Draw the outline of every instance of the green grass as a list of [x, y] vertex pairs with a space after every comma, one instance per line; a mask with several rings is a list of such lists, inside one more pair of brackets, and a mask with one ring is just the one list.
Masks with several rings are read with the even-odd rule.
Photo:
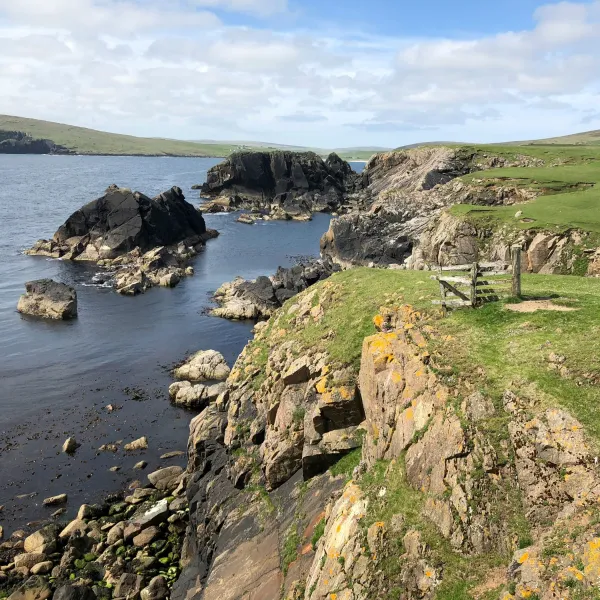
[[313, 550], [316, 550], [317, 545], [319, 541], [323, 536], [325, 531], [326, 525], [326, 521], [324, 518], [319, 521], [315, 527], [313, 534], [311, 538], [311, 543]]
[[[542, 195], [529, 202], [517, 205], [496, 207], [468, 205], [457, 205], [451, 208], [451, 214], [477, 221], [487, 221], [491, 224], [507, 224], [516, 229], [527, 229], [538, 228], [552, 231], [563, 232], [572, 228], [600, 234], [600, 147], [552, 147], [538, 146], [516, 147], [476, 147], [481, 153], [489, 149], [490, 153], [508, 157], [520, 154], [544, 160], [546, 164], [542, 167], [493, 169], [467, 175], [462, 179], [468, 183], [495, 185], [508, 185], [535, 190]], [[516, 211], [523, 211], [520, 219], [515, 218]]]
[[281, 553], [282, 566], [282, 570], [285, 576], [286, 575], [290, 565], [298, 558], [298, 548], [301, 542], [301, 539], [297, 529], [297, 524], [295, 521], [291, 526], [286, 535]]
[[343, 474], [349, 481], [355, 468], [359, 465], [362, 454], [362, 448], [356, 448], [348, 453], [329, 469], [332, 476], [336, 477]]
[[[484, 384], [487, 391], [498, 401], [505, 389], [517, 387], [542, 401], [542, 406], [562, 406], [583, 423], [587, 432], [596, 442], [600, 442], [600, 374], [600, 279], [564, 276], [523, 275], [523, 292], [526, 298], [556, 297], [555, 303], [577, 308], [574, 312], [539, 311], [534, 313], [519, 313], [506, 310], [504, 302], [490, 303], [476, 310], [461, 310], [453, 312], [449, 318], [439, 322], [441, 330], [455, 338], [437, 348], [441, 357], [453, 366], [456, 372], [474, 373], [480, 366], [485, 372]], [[551, 368], [548, 359], [551, 352], [566, 357], [567, 377]]]
[[[336, 274], [325, 282], [317, 284], [320, 297], [326, 296], [322, 291], [326, 285], [334, 285], [334, 297], [331, 305], [326, 307], [324, 319], [316, 323], [310, 323], [300, 330], [289, 331], [306, 348], [318, 348], [326, 351], [335, 363], [359, 366], [364, 337], [377, 333], [372, 320], [382, 305], [400, 305], [406, 303], [419, 307], [430, 307], [432, 298], [437, 298], [438, 284], [432, 281], [429, 273], [413, 271], [394, 271], [361, 267]], [[285, 310], [294, 304], [293, 298], [286, 305]], [[331, 336], [323, 335], [330, 331], [334, 332]]]

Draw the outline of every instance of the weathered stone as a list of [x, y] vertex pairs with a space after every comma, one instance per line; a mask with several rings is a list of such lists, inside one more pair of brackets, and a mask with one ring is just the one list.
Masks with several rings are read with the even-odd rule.
[[21, 554], [14, 557], [15, 568], [25, 567], [28, 569], [30, 569], [37, 564], [44, 562], [47, 558], [45, 554], [39, 553], [24, 553], [26, 554]]
[[49, 319], [70, 319], [77, 316], [77, 295], [74, 289], [61, 283], [48, 279], [26, 282], [26, 294], [21, 297], [18, 303], [17, 310], [22, 313]]
[[67, 494], [62, 494], [55, 496], [44, 499], [43, 504], [46, 506], [52, 506], [66, 503], [68, 501], [68, 497]]
[[148, 448], [148, 442], [147, 437], [144, 436], [140, 438], [129, 443], [124, 446], [124, 450], [129, 452], [141, 450], [144, 450]]
[[310, 376], [310, 360], [308, 356], [302, 356], [293, 362], [292, 364], [283, 375], [283, 380], [286, 385], [290, 385], [302, 383], [309, 380]]
[[147, 546], [157, 539], [161, 534], [160, 528], [153, 526], [145, 529], [133, 538], [133, 545], [137, 547], [142, 547]]
[[115, 597], [126, 598], [129, 600], [139, 600], [141, 591], [143, 584], [143, 577], [141, 576], [129, 573], [124, 573], [120, 578], [115, 588]]
[[53, 600], [96, 600], [96, 595], [91, 588], [85, 585], [65, 585], [57, 588], [53, 596]]
[[49, 525], [39, 530], [24, 539], [24, 550], [28, 553], [34, 553], [51, 554], [56, 552], [58, 535], [60, 530], [57, 525]]
[[125, 522], [120, 522], [115, 525], [108, 531], [107, 538], [107, 545], [113, 545], [119, 541], [123, 540], [125, 527]]
[[46, 600], [52, 596], [52, 592], [48, 583], [40, 576], [34, 576], [29, 579], [9, 596], [7, 600]]
[[147, 587], [141, 591], [141, 600], [164, 600], [169, 597], [169, 589], [166, 581], [163, 576], [157, 576], [152, 579]]
[[74, 437], [69, 437], [64, 443], [62, 447], [62, 451], [65, 453], [70, 454], [74, 453], [80, 445], [77, 442]]
[[187, 381], [173, 383], [169, 388], [169, 395], [172, 401], [177, 405], [192, 409], [202, 409], [208, 404], [214, 402], [226, 389], [224, 384], [217, 384], [208, 386], [203, 384], [198, 384], [194, 385]]
[[138, 526], [143, 529], [144, 528], [159, 524], [167, 520], [169, 515], [168, 503], [168, 499], [165, 498], [159, 502], [141, 516], [137, 517], [133, 520], [132, 524]]
[[69, 523], [61, 532], [58, 536], [62, 539], [66, 539], [76, 533], [85, 533], [88, 529], [88, 525], [81, 519], [77, 518]]
[[174, 376], [176, 379], [189, 381], [194, 383], [209, 380], [224, 380], [228, 377], [230, 370], [222, 354], [213, 350], [200, 351], [189, 358], [185, 363], [174, 370]]
[[148, 475], [148, 479], [155, 488], [162, 491], [173, 491], [177, 485], [179, 477], [183, 474], [183, 469], [178, 466], [172, 466], [153, 472]]
[[140, 461], [134, 465], [134, 469], [138, 470], [142, 470], [146, 468], [148, 465], [149, 464], [145, 461]]
[[53, 561], [45, 561], [36, 564], [32, 567], [31, 567], [30, 571], [32, 575], [43, 575], [48, 573], [52, 570], [53, 566]]

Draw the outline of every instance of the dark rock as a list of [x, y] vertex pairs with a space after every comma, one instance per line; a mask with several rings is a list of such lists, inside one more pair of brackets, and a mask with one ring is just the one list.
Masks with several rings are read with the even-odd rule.
[[425, 223], [412, 223], [413, 228], [403, 223], [393, 222], [381, 216], [374, 214], [352, 214], [342, 216], [331, 221], [329, 229], [321, 239], [321, 252], [323, 256], [344, 267], [348, 267], [356, 265], [369, 265], [386, 266], [392, 264], [401, 264], [411, 255], [413, 244]]
[[26, 294], [22, 295], [18, 303], [17, 310], [22, 313], [40, 317], [60, 320], [75, 318], [77, 315], [77, 296], [76, 292], [73, 288], [62, 283], [56, 282], [50, 279], [42, 279], [25, 283]]
[[296, 218], [316, 212], [332, 212], [340, 207], [348, 190], [353, 188], [358, 180], [358, 176], [352, 171], [351, 167], [336, 155], [332, 155], [325, 161], [312, 152], [304, 152], [276, 151], [272, 152], [240, 152], [232, 154], [227, 160], [209, 170], [206, 183], [202, 187], [202, 195], [211, 198], [220, 197], [220, 204], [227, 208], [242, 208], [272, 211], [277, 218]]
[[53, 596], [53, 600], [96, 600], [96, 595], [92, 589], [86, 586], [65, 585], [57, 588]]
[[112, 185], [107, 190], [105, 195], [89, 203], [71, 215], [54, 235], [54, 241], [60, 244], [71, 238], [89, 236], [89, 243], [100, 240], [101, 249], [97, 248], [102, 258], [111, 258], [139, 247], [143, 251], [159, 246], [168, 246], [190, 237], [201, 236], [207, 232], [203, 217], [191, 204], [187, 203], [180, 188], [174, 187], [152, 199], [138, 192], [134, 192]]
[[140, 592], [143, 584], [143, 577], [141, 576], [130, 573], [124, 573], [119, 580], [115, 588], [115, 597], [126, 598], [130, 600], [139, 600], [140, 596]]
[[0, 131], [0, 154], [72, 154], [73, 152], [65, 147], [54, 143], [52, 140], [44, 139], [35, 139], [23, 132], [17, 131]]

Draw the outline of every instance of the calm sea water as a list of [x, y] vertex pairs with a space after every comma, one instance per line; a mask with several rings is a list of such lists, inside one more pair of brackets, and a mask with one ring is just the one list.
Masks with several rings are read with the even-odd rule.
[[[81, 205], [101, 195], [110, 183], [132, 188], [152, 196], [177, 184], [190, 202], [197, 204], [200, 197], [190, 187], [205, 180], [207, 170], [220, 160], [214, 159], [107, 157], [0, 156], [0, 161], [0, 505], [5, 505], [0, 521], [8, 530], [49, 516], [40, 504], [45, 496], [68, 492], [71, 515], [83, 501], [96, 501], [99, 495], [122, 487], [142, 474], [131, 467], [142, 458], [150, 463], [149, 470], [177, 463], [184, 465], [185, 458], [166, 461], [159, 459], [163, 452], [186, 449], [188, 426], [193, 414], [170, 406], [166, 391], [171, 380], [167, 368], [191, 352], [203, 349], [219, 349], [232, 364], [251, 335], [251, 324], [230, 322], [204, 315], [212, 293], [220, 284], [239, 275], [249, 278], [274, 272], [278, 265], [291, 265], [296, 255], [318, 255], [320, 237], [328, 227], [329, 216], [319, 214], [309, 223], [261, 222], [253, 226], [237, 224], [235, 215], [205, 215], [207, 225], [221, 233], [194, 262], [196, 274], [172, 290], [155, 289], [135, 298], [123, 297], [106, 288], [90, 285], [94, 267], [21, 254], [39, 238], [50, 237], [62, 222]], [[18, 315], [16, 305], [26, 280], [50, 277], [76, 287], [79, 299], [79, 318], [71, 322], [45, 322]], [[136, 438], [146, 434], [151, 448], [139, 455], [97, 453], [104, 443]], [[59, 452], [65, 438], [73, 434], [82, 445], [73, 458]], [[120, 409], [109, 413], [105, 407], [113, 403]], [[108, 470], [118, 465], [118, 473]]]

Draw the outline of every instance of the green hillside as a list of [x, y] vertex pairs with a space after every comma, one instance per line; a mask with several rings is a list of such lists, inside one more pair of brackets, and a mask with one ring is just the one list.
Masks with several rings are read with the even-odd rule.
[[[78, 154], [103, 155], [187, 156], [204, 157], [225, 157], [239, 149], [272, 150], [286, 150], [303, 151], [312, 150], [324, 157], [332, 150], [307, 148], [295, 146], [246, 141], [232, 141], [222, 142], [210, 140], [200, 141], [186, 141], [158, 138], [145, 138], [99, 131], [91, 129], [53, 122], [6, 115], [0, 115], [0, 131], [21, 131], [36, 139], [47, 139]], [[378, 149], [369, 147], [341, 149], [337, 151], [341, 157], [347, 160], [368, 160]]]
[[[500, 168], [470, 174], [462, 178], [468, 183], [491, 186], [515, 186], [534, 190], [542, 194], [535, 199], [526, 203], [510, 206], [494, 206], [456, 205], [451, 210], [453, 214], [465, 216], [470, 219], [485, 220], [510, 226], [519, 229], [539, 228], [561, 232], [574, 228], [600, 234], [600, 146], [552, 146], [533, 145], [529, 146], [484, 146], [472, 147], [476, 151], [507, 156], [516, 155], [525, 155], [544, 160], [544, 166], [524, 168]], [[521, 214], [518, 218], [514, 217], [518, 210]]]
[[79, 154], [126, 155], [138, 155], [218, 157], [225, 157], [235, 150], [235, 146], [228, 144], [204, 144], [156, 138], [141, 138], [132, 136], [102, 132], [90, 129], [46, 121], [4, 115], [0, 115], [0, 131], [22, 131], [37, 139], [48, 139]]

